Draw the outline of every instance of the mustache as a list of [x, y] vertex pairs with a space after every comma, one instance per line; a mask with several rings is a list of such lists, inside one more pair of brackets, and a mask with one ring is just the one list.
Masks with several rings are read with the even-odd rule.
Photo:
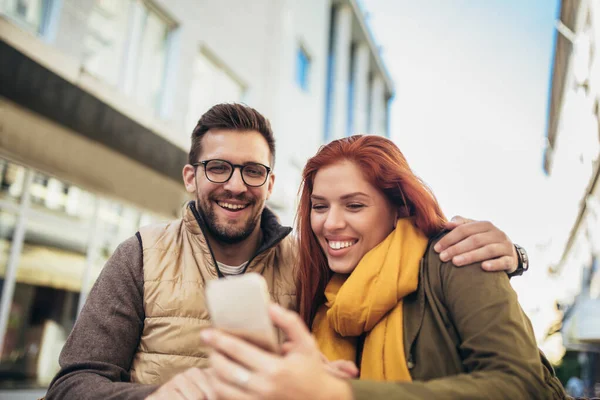
[[249, 197], [245, 194], [232, 195], [234, 194], [230, 192], [226, 192], [217, 196], [211, 196], [211, 200], [215, 201], [219, 201], [236, 200], [241, 202], [245, 202], [251, 204], [252, 204], [256, 201], [253, 198]]

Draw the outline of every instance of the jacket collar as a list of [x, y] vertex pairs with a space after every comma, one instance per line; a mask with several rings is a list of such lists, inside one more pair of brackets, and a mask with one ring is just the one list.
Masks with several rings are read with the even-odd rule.
[[445, 235], [448, 231], [443, 231], [430, 239], [426, 250], [423, 257], [420, 262], [418, 289], [410, 295], [404, 298], [403, 305], [404, 348], [407, 362], [410, 370], [414, 364], [414, 358], [412, 353], [415, 342], [422, 326], [425, 312], [425, 300], [426, 294], [429, 299], [433, 299], [431, 289], [428, 285], [428, 281], [425, 276], [426, 272], [426, 267], [430, 261], [429, 255], [432, 250], [432, 245], [440, 238]]

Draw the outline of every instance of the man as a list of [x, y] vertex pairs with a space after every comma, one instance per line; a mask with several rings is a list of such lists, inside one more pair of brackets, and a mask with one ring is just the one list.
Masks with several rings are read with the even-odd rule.
[[[210, 323], [204, 297], [204, 281], [249, 272], [259, 272], [267, 281], [273, 300], [287, 308], [295, 308], [295, 290], [292, 273], [295, 243], [289, 234], [292, 228], [280, 226], [276, 216], [265, 206], [274, 186], [275, 143], [269, 122], [256, 110], [240, 104], [218, 104], [204, 114], [193, 132], [188, 164], [182, 169], [186, 190], [194, 195], [195, 200], [186, 206], [182, 219], [159, 225], [142, 228], [136, 235], [121, 244], [107, 263], [90, 294], [60, 356], [61, 369], [49, 388], [47, 399], [92, 398], [144, 398], [160, 387], [158, 394], [166, 398], [193, 398], [200, 393], [202, 375], [197, 372], [207, 364], [206, 349], [198, 333]], [[487, 259], [485, 269], [514, 271], [519, 263], [517, 252], [508, 238], [491, 223], [460, 221], [448, 225], [452, 231], [438, 249], [445, 260], [453, 257], [456, 265], [465, 265]]]

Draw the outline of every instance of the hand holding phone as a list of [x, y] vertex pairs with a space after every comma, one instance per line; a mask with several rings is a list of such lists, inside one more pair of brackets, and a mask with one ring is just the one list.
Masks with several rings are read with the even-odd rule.
[[266, 350], [273, 352], [280, 352], [276, 332], [269, 316], [268, 309], [270, 298], [266, 282], [261, 275], [254, 273], [248, 273], [239, 276], [235, 276], [209, 281], [206, 286], [206, 297], [208, 308], [214, 327], [242, 338]]

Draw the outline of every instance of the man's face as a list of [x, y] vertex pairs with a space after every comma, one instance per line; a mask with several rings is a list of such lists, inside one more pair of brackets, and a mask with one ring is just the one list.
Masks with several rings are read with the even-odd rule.
[[[266, 202], [272, 191], [275, 176], [271, 173], [263, 186], [257, 187], [247, 186], [242, 179], [240, 168], [235, 168], [230, 179], [224, 183], [214, 183], [208, 180], [205, 173], [204, 166], [198, 165], [195, 169], [188, 164], [184, 169], [184, 178], [187, 192], [196, 193], [197, 204], [204, 216], [209, 234], [216, 240], [223, 243], [231, 244], [238, 243], [259, 232], [260, 217]], [[271, 155], [267, 142], [258, 131], [210, 130], [202, 139], [202, 150], [198, 162], [215, 159], [228, 161], [232, 164], [244, 165], [248, 163], [259, 163], [271, 167]]]

